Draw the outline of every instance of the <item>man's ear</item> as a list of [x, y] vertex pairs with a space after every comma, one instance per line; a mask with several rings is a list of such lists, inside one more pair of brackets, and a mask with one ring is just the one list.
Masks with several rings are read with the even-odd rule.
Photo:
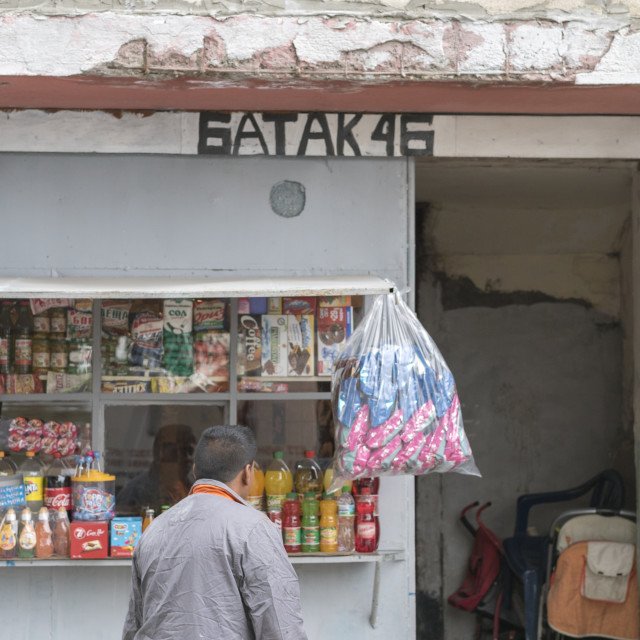
[[250, 486], [252, 483], [252, 464], [248, 464], [243, 468], [242, 477], [242, 482], [244, 486]]

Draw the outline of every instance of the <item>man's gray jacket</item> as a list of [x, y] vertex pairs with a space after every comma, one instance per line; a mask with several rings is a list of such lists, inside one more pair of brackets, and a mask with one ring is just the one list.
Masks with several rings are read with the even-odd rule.
[[240, 503], [221, 496], [199, 493], [188, 496], [156, 519], [146, 530], [134, 552], [132, 568], [132, 592], [122, 640], [306, 640], [301, 616], [298, 580], [284, 549], [279, 531], [264, 514], [251, 507], [225, 485], [212, 480], [200, 480], [197, 484], [204, 483], [221, 487], [231, 492]]

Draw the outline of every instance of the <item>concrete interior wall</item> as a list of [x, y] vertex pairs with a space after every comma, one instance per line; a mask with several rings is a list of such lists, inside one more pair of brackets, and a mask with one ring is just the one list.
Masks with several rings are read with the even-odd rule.
[[[492, 501], [483, 521], [502, 538], [513, 533], [517, 495], [577, 486], [606, 467], [618, 468], [626, 482], [628, 507], [635, 508], [632, 410], [632, 363], [622, 348], [629, 343], [630, 253], [628, 226], [631, 202], [631, 166], [619, 163], [431, 161], [416, 166], [416, 198], [418, 203], [416, 220], [418, 313], [438, 344], [457, 381], [466, 428], [482, 479], [454, 474], [421, 477], [416, 480], [416, 519], [418, 638], [473, 638], [474, 616], [446, 605], [446, 598], [462, 583], [473, 541], [458, 522], [459, 511], [469, 503]], [[533, 511], [531, 523], [542, 532], [547, 529], [554, 510]]]

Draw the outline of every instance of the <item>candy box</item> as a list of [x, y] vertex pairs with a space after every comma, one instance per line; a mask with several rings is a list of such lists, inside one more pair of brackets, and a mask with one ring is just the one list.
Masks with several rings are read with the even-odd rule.
[[262, 350], [261, 359], [263, 376], [287, 376], [287, 360], [288, 340], [287, 336], [288, 316], [282, 315], [262, 315]]
[[134, 549], [142, 533], [142, 519], [139, 517], [117, 517], [111, 520], [110, 527], [110, 557], [131, 557]]
[[314, 323], [315, 317], [312, 315], [289, 315], [288, 320], [288, 376], [314, 376]]
[[300, 315], [315, 315], [316, 311], [317, 301], [316, 297], [282, 297], [282, 311], [285, 314]]
[[70, 557], [76, 559], [108, 558], [108, 537], [109, 525], [107, 521], [84, 522], [79, 522], [73, 521], [70, 526], [71, 530], [71, 542]]
[[352, 307], [319, 307], [317, 317], [318, 349], [318, 376], [331, 375], [333, 364], [341, 348], [351, 334], [352, 328]]

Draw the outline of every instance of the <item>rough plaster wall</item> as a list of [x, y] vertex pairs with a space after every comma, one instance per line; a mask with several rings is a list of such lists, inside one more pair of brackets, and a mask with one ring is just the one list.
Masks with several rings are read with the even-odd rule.
[[208, 78], [219, 87], [224, 78], [250, 77], [302, 79], [325, 78], [377, 81], [393, 79], [510, 82], [546, 81], [585, 84], [640, 83], [640, 34], [635, 31], [635, 19], [628, 13], [584, 16], [577, 14], [546, 15], [542, 18], [521, 17], [514, 14], [501, 18], [452, 17], [445, 12], [436, 16], [403, 15], [355, 15], [322, 7], [276, 10], [274, 15], [260, 12], [225, 15], [194, 15], [173, 9], [152, 6], [148, 12], [101, 11], [102, 5], [90, 9], [90, 13], [68, 9], [69, 15], [46, 15], [40, 8], [22, 6], [0, 14], [0, 75], [59, 76], [82, 74], [148, 78], [183, 76]]
[[[590, 300], [568, 300], [545, 293], [545, 277], [535, 286], [535, 277], [529, 281], [530, 290], [486, 290], [469, 283], [460, 288], [458, 278], [440, 270], [442, 262], [434, 259], [442, 250], [457, 251], [452, 237], [439, 246], [441, 225], [434, 225], [429, 213], [418, 216], [418, 309], [421, 319], [435, 339], [457, 380], [465, 424], [483, 479], [455, 475], [427, 476], [416, 480], [418, 639], [473, 637], [473, 616], [446, 606], [446, 597], [461, 584], [473, 541], [457, 521], [461, 508], [474, 501], [493, 501], [483, 520], [502, 538], [513, 531], [516, 497], [525, 492], [553, 490], [577, 485], [601, 469], [612, 465], [623, 472], [633, 506], [633, 448], [629, 425], [623, 417], [623, 369], [619, 296], [616, 314], [599, 311]], [[527, 209], [513, 195], [520, 171], [528, 173], [530, 190], [542, 190], [557, 205], [556, 216], [569, 215], [575, 222], [573, 234], [565, 227], [565, 250], [577, 251], [590, 234], [579, 235], [580, 227], [591, 224], [588, 206], [581, 226], [579, 206], [570, 213], [558, 206], [563, 200], [582, 203], [579, 175], [586, 190], [593, 189], [591, 170], [565, 168], [566, 188], [562, 190], [563, 167], [543, 167], [495, 167], [499, 179], [489, 180], [490, 171], [477, 171], [477, 182], [467, 181], [457, 200], [476, 200], [477, 206], [468, 213], [472, 237], [477, 237], [478, 262], [495, 260], [473, 226], [484, 221], [487, 238], [498, 232], [491, 203], [482, 208], [481, 190], [500, 189], [516, 220], [521, 212], [542, 226], [549, 220], [541, 213], [536, 219], [532, 202]], [[537, 242], [539, 257], [553, 263], [557, 280], [574, 280], [569, 262], [562, 263], [546, 244], [541, 229], [527, 242], [528, 225], [520, 233], [502, 234], [502, 251], [509, 255], [515, 246], [533, 253]], [[600, 215], [614, 222], [620, 235], [627, 219], [616, 197], [618, 179], [624, 180], [628, 205], [631, 179], [627, 169], [600, 179], [600, 204], [608, 192], [612, 197], [610, 208], [602, 207]], [[466, 175], [460, 165], [447, 171], [432, 167], [432, 185]], [[454, 193], [437, 203], [439, 218], [460, 210]], [[534, 512], [533, 522], [542, 532], [549, 526], [550, 511]], [[598, 235], [609, 238], [620, 249], [612, 233], [601, 227]], [[461, 246], [469, 237], [458, 226]], [[425, 196], [425, 187], [417, 183], [416, 192]], [[508, 275], [510, 261], [505, 261], [503, 277]], [[604, 184], [609, 180], [615, 187], [609, 192]]]

